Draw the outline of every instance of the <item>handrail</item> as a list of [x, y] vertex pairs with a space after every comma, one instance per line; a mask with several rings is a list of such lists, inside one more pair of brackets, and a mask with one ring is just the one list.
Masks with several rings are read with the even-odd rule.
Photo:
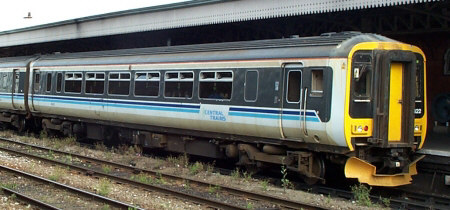
[[308, 136], [308, 134], [306, 126], [306, 112], [307, 96], [308, 88], [305, 87], [304, 101], [303, 108], [303, 131], [305, 136]]

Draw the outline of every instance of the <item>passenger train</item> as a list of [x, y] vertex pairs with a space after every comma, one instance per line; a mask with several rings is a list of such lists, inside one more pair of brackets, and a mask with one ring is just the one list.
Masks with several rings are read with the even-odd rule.
[[73, 53], [0, 58], [0, 122], [6, 126], [12, 126], [22, 131], [32, 129], [89, 139], [134, 144], [144, 147], [216, 158], [234, 160], [237, 164], [251, 168], [262, 168], [277, 165], [284, 165], [301, 176], [309, 183], [324, 181], [325, 161], [341, 164], [347, 178], [357, 178], [359, 182], [377, 186], [396, 186], [408, 184], [416, 172], [415, 152], [423, 146], [427, 129], [425, 61], [424, 53], [417, 47], [374, 34], [366, 34], [355, 32], [342, 32], [310, 37], [179, 46]]

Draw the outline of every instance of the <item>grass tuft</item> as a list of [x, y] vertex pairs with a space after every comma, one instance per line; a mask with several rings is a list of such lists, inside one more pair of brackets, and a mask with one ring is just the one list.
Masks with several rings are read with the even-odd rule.
[[373, 205], [371, 200], [370, 197], [370, 192], [372, 188], [369, 186], [368, 188], [366, 185], [361, 184], [357, 185], [351, 186], [351, 190], [357, 203], [360, 205], [371, 207]]
[[98, 194], [102, 196], [106, 196], [110, 193], [111, 189], [111, 181], [105, 178], [102, 178], [98, 184], [96, 188]]

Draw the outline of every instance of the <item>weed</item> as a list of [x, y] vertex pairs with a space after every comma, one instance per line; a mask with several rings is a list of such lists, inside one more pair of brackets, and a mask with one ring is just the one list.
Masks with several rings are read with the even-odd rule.
[[112, 152], [108, 151], [106, 151], [105, 154], [106, 159], [108, 160], [112, 158]]
[[55, 156], [53, 151], [52, 150], [48, 150], [47, 158], [48, 156], [48, 158], [53, 160], [54, 158], [55, 160]]
[[27, 153], [31, 153], [32, 149], [33, 148], [29, 145], [26, 147]]
[[128, 151], [129, 147], [126, 145], [122, 145], [124, 144], [120, 145], [116, 148], [118, 149], [115, 149], [116, 153], [123, 155], [126, 155]]
[[240, 178], [240, 172], [238, 168], [237, 168], [231, 172], [231, 175], [234, 180], [235, 178], [235, 180]]
[[293, 185], [290, 181], [291, 180], [287, 179], [287, 169], [285, 165], [282, 165], [281, 168], [282, 180], [281, 178], [282, 185], [284, 192], [290, 187], [294, 186]]
[[191, 189], [190, 185], [190, 181], [188, 180], [184, 180], [184, 185], [183, 186], [185, 190], [187, 190]]
[[156, 174], [158, 177], [155, 182], [158, 184], [163, 184], [161, 185], [167, 184], [167, 183], [163, 177], [161, 173], [158, 173]]
[[169, 156], [167, 159], [168, 162], [172, 165], [176, 167], [181, 167], [183, 168], [188, 167], [189, 163], [189, 159], [186, 153], [183, 155], [181, 155], [177, 157]]
[[68, 163], [72, 163], [73, 159], [71, 155], [69, 154], [70, 155], [66, 155], [65, 158], [65, 162]]
[[191, 175], [195, 175], [199, 173], [199, 172], [203, 170], [204, 167], [202, 163], [198, 162], [195, 162], [195, 163], [189, 166], [189, 171]]
[[268, 186], [269, 182], [268, 180], [263, 180], [261, 183], [262, 189], [263, 191], [267, 191], [268, 190]]
[[48, 178], [53, 181], [58, 182], [63, 175], [64, 177], [65, 171], [65, 170], [61, 168], [57, 168], [53, 170], [51, 174]]
[[11, 200], [15, 200], [17, 197], [18, 196], [14, 193], [9, 196], [9, 197]]
[[101, 141], [100, 143], [96, 143], [95, 146], [95, 150], [104, 151], [108, 151], [108, 149]]
[[331, 201], [331, 196], [329, 193], [326, 199], [326, 203], [329, 204]]
[[101, 210], [107, 210], [111, 209], [109, 205], [107, 204], [106, 204], [102, 206]]
[[206, 172], [211, 173], [213, 173], [214, 169], [215, 161], [214, 161], [211, 163], [206, 164]]
[[252, 178], [253, 173], [245, 171], [243, 173], [243, 177], [246, 182], [249, 182]]
[[370, 192], [372, 188], [370, 186], [369, 188], [362, 184], [357, 185], [351, 186], [351, 190], [357, 203], [360, 205], [367, 206], [369, 207], [372, 206], [372, 203], [370, 199]]
[[13, 183], [0, 183], [0, 187], [1, 187], [13, 190], [17, 188], [17, 184]]
[[219, 193], [217, 192], [221, 189], [220, 186], [216, 185], [212, 186], [213, 185], [209, 185], [208, 191], [210, 194]]
[[104, 196], [106, 196], [110, 193], [111, 189], [111, 184], [110, 180], [106, 179], [107, 178], [102, 178], [98, 184], [96, 188], [97, 191], [99, 195]]
[[77, 142], [75, 137], [67, 137], [63, 139], [62, 138], [62, 142], [63, 142], [65, 146], [70, 146], [77, 145]]
[[254, 208], [253, 203], [249, 202], [248, 204], [247, 202], [246, 209], [248, 209], [253, 210]]
[[49, 135], [48, 134], [45, 130], [41, 130], [40, 134], [39, 135], [39, 139], [47, 139]]
[[141, 147], [137, 145], [132, 145], [134, 146], [130, 146], [127, 151], [126, 154], [129, 155], [137, 156], [141, 156], [142, 152], [142, 148]]
[[107, 174], [109, 174], [112, 170], [111, 166], [106, 165], [102, 165], [102, 171]]
[[390, 207], [390, 198], [383, 198], [380, 196], [379, 200], [381, 201], [384, 206], [389, 207]]
[[153, 178], [142, 173], [139, 174], [135, 176], [132, 176], [131, 179], [145, 184], [152, 184], [156, 181]]

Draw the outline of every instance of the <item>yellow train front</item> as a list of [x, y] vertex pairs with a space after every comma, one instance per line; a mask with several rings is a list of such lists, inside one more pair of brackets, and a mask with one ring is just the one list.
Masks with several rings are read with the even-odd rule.
[[417, 47], [396, 42], [381, 42], [375, 43], [367, 42], [356, 45], [352, 50], [348, 58], [348, 68], [346, 85], [345, 124], [345, 137], [349, 148], [352, 153], [351, 157], [346, 161], [345, 174], [347, 178], [357, 178], [360, 182], [378, 186], [397, 186], [410, 183], [412, 175], [417, 174], [416, 164], [422, 157], [415, 157], [414, 152], [423, 146], [427, 127], [425, 69], [425, 57], [422, 51]]

